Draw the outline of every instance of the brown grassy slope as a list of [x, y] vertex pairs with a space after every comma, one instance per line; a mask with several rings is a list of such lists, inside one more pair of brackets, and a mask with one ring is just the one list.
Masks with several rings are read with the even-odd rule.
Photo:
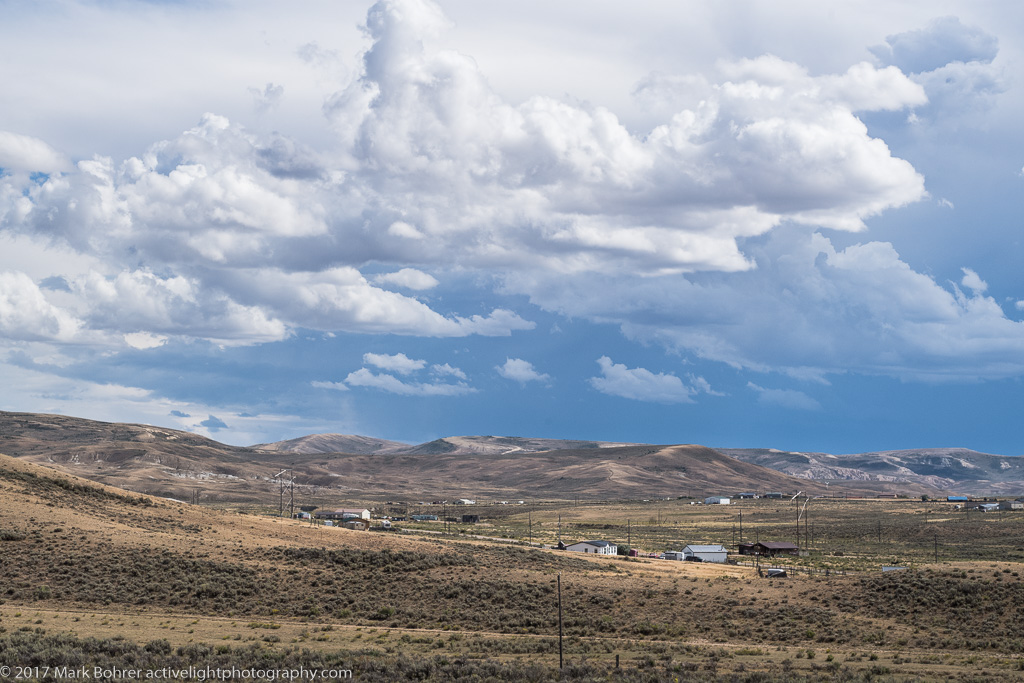
[[304, 492], [316, 486], [326, 505], [334, 499], [385, 500], [397, 497], [470, 498], [498, 497], [570, 499], [574, 497], [614, 499], [723, 494], [767, 488], [794, 493], [799, 490], [824, 492], [814, 484], [756, 465], [744, 463], [700, 446], [660, 446], [638, 445], [584, 448], [531, 452], [510, 447], [477, 452], [360, 454], [273, 452], [228, 446], [191, 433], [144, 425], [105, 423], [64, 416], [0, 412], [0, 451], [96, 481], [154, 495], [190, 500], [194, 489], [200, 491], [204, 502], [249, 502], [273, 500], [279, 485], [273, 477], [286, 467]]
[[401, 550], [416, 545], [416, 541], [392, 536], [351, 532], [333, 528], [331, 534], [298, 521], [230, 513], [119, 489], [5, 455], [0, 455], [0, 531], [31, 539], [41, 534], [54, 533], [53, 538], [81, 539], [83, 545], [100, 542], [126, 547], [197, 552], [220, 558], [234, 557], [236, 551], [254, 547], [294, 546], [298, 547], [355, 548], [366, 550]]
[[273, 485], [267, 480], [282, 469], [274, 462], [263, 462], [253, 450], [225, 445], [198, 435], [176, 430], [137, 424], [108, 423], [58, 415], [0, 412], [0, 452], [39, 464], [58, 468], [66, 472], [92, 480], [158, 496], [189, 499], [194, 487], [227, 500], [249, 500], [265, 494]]
[[439, 491], [454, 497], [510, 496], [522, 497], [614, 499], [736, 494], [742, 491], [771, 489], [795, 493], [799, 490], [823, 494], [824, 486], [730, 458], [710, 449], [695, 445], [673, 446], [631, 446], [532, 452], [515, 452], [484, 454], [440, 453], [429, 456], [402, 454], [332, 456], [326, 467], [341, 476], [347, 486], [367, 491], [384, 484], [397, 494], [421, 491]]
[[346, 453], [369, 454], [389, 452], [409, 449], [410, 445], [405, 443], [363, 436], [332, 433], [322, 433], [309, 435], [277, 442], [253, 445], [253, 449], [264, 451], [308, 454], [319, 453]]
[[648, 444], [572, 440], [543, 438], [513, 437], [501, 436], [450, 436], [403, 449], [403, 453], [428, 455], [435, 454], [467, 454], [494, 455], [518, 452], [534, 452], [578, 449], [591, 449], [630, 446], [642, 446]]
[[[558, 632], [554, 577], [561, 572], [565, 628], [571, 644], [589, 643], [597, 655], [623, 651], [633, 658], [695, 644], [766, 651], [781, 647], [833, 652], [840, 661], [862, 661], [865, 652], [879, 652], [893, 672], [915, 675], [936, 656], [973, 665], [979, 661], [1003, 674], [1009, 673], [1024, 637], [1024, 586], [1016, 565], [984, 562], [967, 567], [828, 578], [758, 579], [748, 568], [587, 557], [450, 540], [420, 541], [391, 535], [316, 529], [292, 522], [213, 512], [174, 502], [155, 500], [77, 479], [9, 458], [0, 457], [0, 616], [6, 627], [31, 628], [41, 623], [43, 610], [82, 611], [82, 622], [65, 622], [69, 628], [87, 628], [87, 615], [100, 614], [145, 614], [230, 618], [223, 628], [270, 634], [274, 622], [351, 625], [384, 629], [443, 629], [455, 632], [551, 637]], [[527, 644], [503, 640], [494, 647], [517, 647]], [[124, 626], [129, 639], [143, 636]]]

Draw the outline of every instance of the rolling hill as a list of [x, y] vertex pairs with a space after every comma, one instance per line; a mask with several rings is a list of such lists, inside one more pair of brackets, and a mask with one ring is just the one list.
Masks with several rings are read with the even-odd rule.
[[885, 491], [913, 495], [949, 492], [994, 495], [1017, 495], [1024, 491], [1024, 459], [980, 453], [964, 449], [924, 449], [844, 455], [782, 451], [774, 449], [713, 449], [695, 445], [658, 445], [496, 436], [453, 436], [415, 445], [356, 435], [322, 434], [249, 447], [229, 446], [192, 433], [140, 424], [106, 423], [59, 415], [0, 412], [0, 452], [93, 480], [143, 493], [185, 500], [231, 502], [281, 500], [292, 485], [325, 501], [374, 500], [408, 497], [455, 498], [640, 498], [737, 494], [743, 490], [823, 493], [841, 491], [862, 496]]
[[746, 462], [763, 466], [801, 478], [847, 483], [857, 482], [862, 485], [890, 484], [895, 487], [904, 484], [915, 484], [926, 489], [978, 495], [1019, 495], [1024, 492], [1024, 458], [988, 454], [962, 448], [928, 448], [841, 455], [793, 452], [770, 449], [717, 449], [723, 453]]
[[252, 450], [307, 454], [314, 453], [342, 453], [369, 454], [393, 452], [410, 448], [409, 444], [363, 436], [332, 433], [315, 434], [277, 442], [253, 445]]
[[[498, 437], [453, 437], [393, 451], [395, 442], [354, 437], [301, 439], [257, 448], [232, 447], [194, 434], [145, 425], [97, 422], [68, 416], [0, 412], [0, 452], [131, 491], [184, 500], [200, 499], [213, 502], [267, 502], [281, 499], [294, 483], [306, 499], [313, 497], [325, 504], [347, 500], [378, 500], [402, 497], [459, 498], [643, 498], [726, 494], [763, 487], [793, 492], [817, 488], [808, 482], [695, 445], [662, 446]], [[341, 443], [364, 447], [365, 453], [307, 452], [316, 448], [336, 447]]]

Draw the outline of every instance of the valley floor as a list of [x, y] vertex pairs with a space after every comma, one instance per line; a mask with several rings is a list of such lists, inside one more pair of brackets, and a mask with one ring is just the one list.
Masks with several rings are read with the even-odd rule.
[[[439, 535], [424, 537], [318, 528], [299, 522], [221, 511], [140, 496], [0, 456], [0, 667], [52, 667], [20, 680], [55, 680], [60, 667], [117, 666], [144, 669], [242, 666], [277, 672], [298, 668], [352, 672], [353, 680], [665, 681], [678, 680], [1024, 680], [1024, 587], [1018, 562], [996, 561], [921, 563], [903, 572], [796, 575], [780, 580], [760, 578], [752, 568], [617, 557], [596, 557]], [[559, 672], [559, 579], [561, 584], [565, 668]]]

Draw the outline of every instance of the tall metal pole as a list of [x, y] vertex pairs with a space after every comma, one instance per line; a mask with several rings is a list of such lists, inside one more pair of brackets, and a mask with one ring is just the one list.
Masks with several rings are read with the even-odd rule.
[[804, 525], [806, 544], [809, 550], [811, 543], [811, 539], [809, 523], [809, 515], [807, 503], [805, 503], [804, 520]]
[[798, 551], [801, 544], [800, 527], [800, 507], [798, 502], [797, 505], [797, 509], [796, 532], [796, 536]]
[[563, 634], [562, 611], [561, 586], [561, 573], [559, 572], [557, 577], [558, 595], [558, 610], [559, 632], [559, 666], [561, 670], [563, 667]]
[[290, 511], [289, 517], [294, 519], [294, 475], [293, 470], [289, 469], [289, 475]]

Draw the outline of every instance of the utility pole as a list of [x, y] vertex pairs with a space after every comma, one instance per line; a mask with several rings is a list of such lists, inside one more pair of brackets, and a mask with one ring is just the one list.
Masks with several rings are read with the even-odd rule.
[[558, 611], [559, 633], [559, 666], [561, 670], [563, 667], [563, 635], [562, 612], [561, 585], [561, 572], [559, 572], [557, 577], [558, 595]]
[[796, 536], [798, 552], [801, 545], [800, 526], [800, 507], [798, 502], [797, 505], [797, 509], [796, 532]]
[[742, 543], [743, 537], [743, 532], [742, 523], [743, 519], [742, 512], [740, 512], [739, 515], [739, 539], [740, 543]]
[[805, 503], [804, 521], [805, 537], [807, 544], [809, 550], [811, 543], [811, 534], [809, 524], [809, 513], [807, 504]]
[[533, 545], [532, 534], [532, 511], [528, 512], [529, 526], [529, 542], [531, 546]]
[[[285, 485], [284, 479], [279, 479], [279, 517], [283, 517], [283, 496]], [[273, 476], [277, 478], [284, 474], [288, 469], [284, 469]]]
[[294, 519], [294, 476], [293, 469], [289, 469], [289, 482], [290, 504], [290, 512], [289, 517]]
[[631, 548], [632, 547], [631, 542], [631, 526], [630, 521], [631, 520], [627, 519], [627, 547]]

